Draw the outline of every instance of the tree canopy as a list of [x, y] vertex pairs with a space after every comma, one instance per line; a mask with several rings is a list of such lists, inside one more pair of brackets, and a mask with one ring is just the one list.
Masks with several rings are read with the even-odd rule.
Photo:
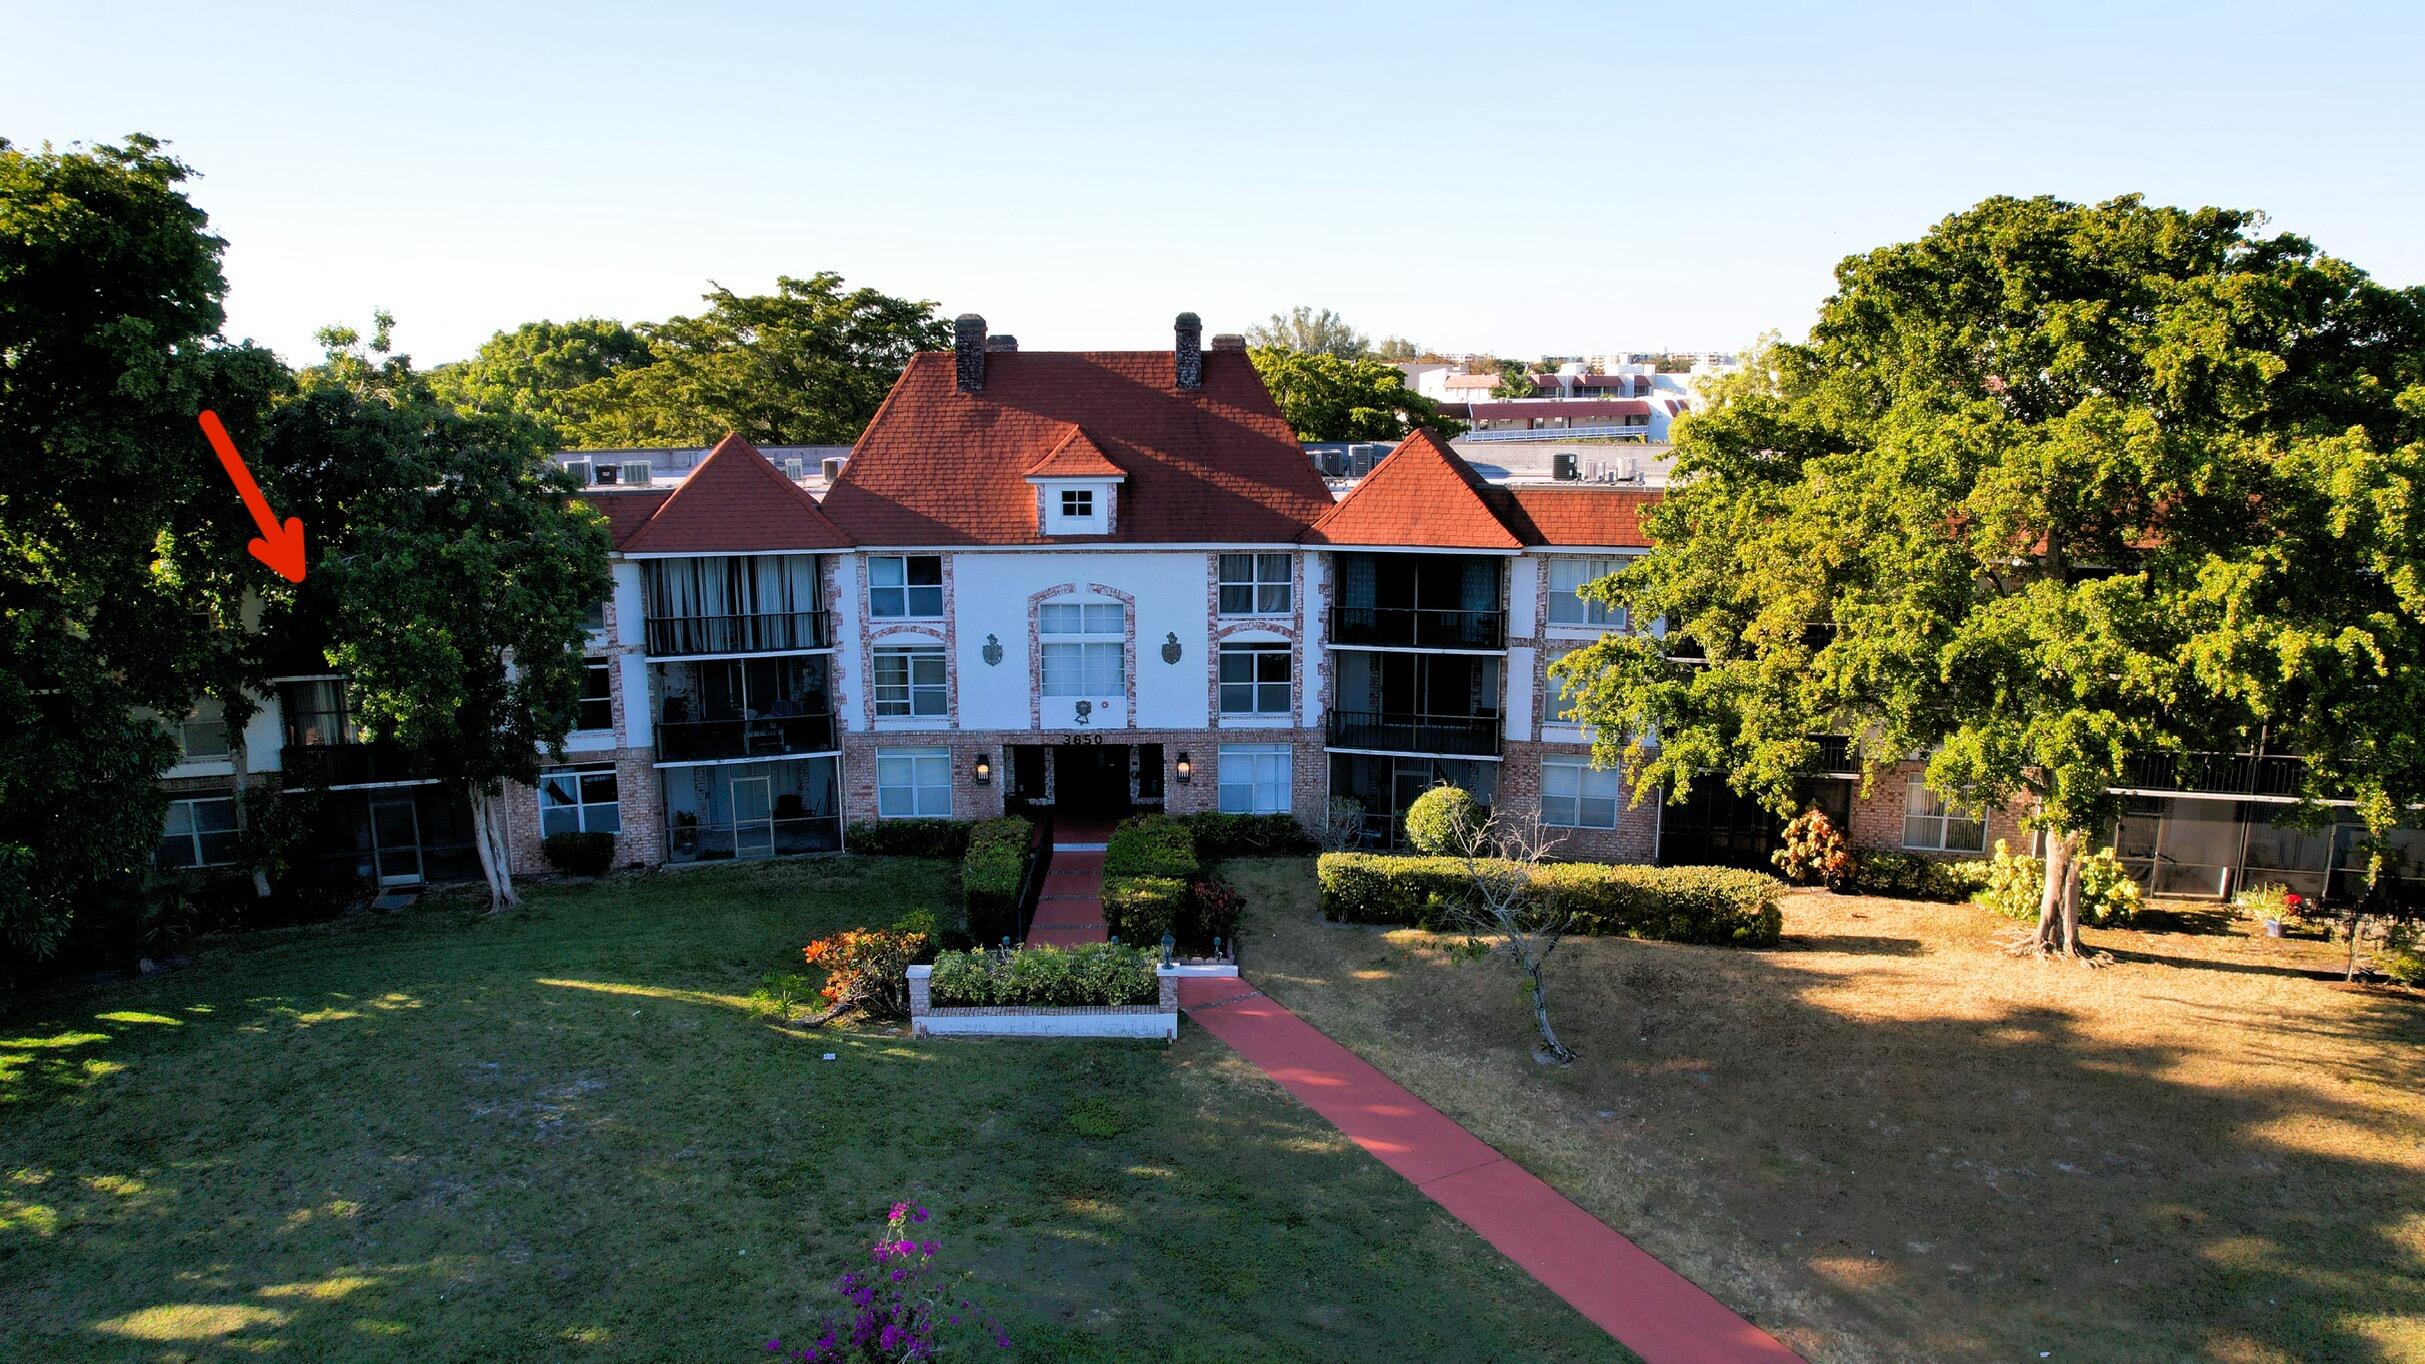
[[1250, 347], [1288, 350], [1322, 354], [1349, 360], [1363, 359], [1372, 353], [1368, 339], [1331, 309], [1297, 305], [1286, 314], [1273, 313], [1266, 322], [1249, 327], [1246, 334]]
[[1250, 358], [1285, 419], [1302, 440], [1396, 441], [1420, 426], [1450, 437], [1462, 433], [1464, 426], [1441, 415], [1438, 404], [1406, 387], [1402, 370], [1380, 359], [1345, 359], [1320, 351], [1263, 347], [1250, 350]]
[[538, 321], [494, 334], [470, 359], [431, 370], [428, 378], [437, 397], [468, 413], [522, 413], [540, 421], [558, 443], [592, 418], [597, 395], [591, 387], [656, 360], [640, 333], [620, 322], [589, 317], [569, 322]]
[[1713, 391], [1712, 410], [1678, 424], [1676, 485], [1646, 522], [1658, 548], [1592, 590], [1641, 621], [1666, 620], [1670, 637], [1612, 636], [1557, 665], [1577, 715], [1597, 727], [1597, 757], [1632, 765], [1637, 793], [1719, 778], [1785, 809], [1827, 734], [1847, 735], [1866, 774], [1924, 753], [1929, 787], [1964, 808], [2021, 802], [2051, 835], [2044, 945], [2077, 948], [2067, 870], [2084, 836], [2110, 828], [2133, 756], [2292, 744], [2312, 754], [2311, 798], [2377, 791], [2380, 810], [2425, 800], [2415, 748], [2425, 515], [2418, 502], [2425, 292], [2390, 290], [2245, 211], [2157, 209], [2130, 197], [2092, 206], [1997, 197], [1945, 220], [1921, 239], [1846, 259], [1807, 344], [1770, 346]]

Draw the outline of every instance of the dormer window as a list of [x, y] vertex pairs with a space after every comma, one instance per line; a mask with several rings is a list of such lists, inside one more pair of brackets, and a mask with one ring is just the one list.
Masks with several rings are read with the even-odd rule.
[[1090, 520], [1095, 516], [1094, 491], [1090, 489], [1062, 489], [1060, 496], [1060, 515], [1063, 520]]
[[1098, 536], [1113, 532], [1113, 501], [1118, 483], [1112, 480], [1038, 479], [1038, 506], [1041, 533], [1050, 536]]

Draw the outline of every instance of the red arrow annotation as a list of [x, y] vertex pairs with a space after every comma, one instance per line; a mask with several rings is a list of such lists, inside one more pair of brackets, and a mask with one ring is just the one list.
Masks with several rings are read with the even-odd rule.
[[300, 583], [307, 574], [303, 524], [299, 518], [288, 517], [281, 525], [214, 410], [202, 410], [199, 415], [200, 426], [261, 533], [247, 547], [253, 556], [291, 582]]

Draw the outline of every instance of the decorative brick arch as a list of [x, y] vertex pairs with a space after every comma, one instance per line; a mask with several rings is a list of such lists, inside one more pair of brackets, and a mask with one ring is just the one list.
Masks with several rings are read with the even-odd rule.
[[1124, 727], [1134, 728], [1137, 716], [1136, 693], [1136, 644], [1138, 627], [1135, 596], [1104, 584], [1068, 582], [1050, 586], [1026, 597], [1026, 617], [1030, 687], [1030, 730], [1041, 730], [1041, 703], [1042, 699], [1040, 607], [1061, 597], [1091, 594], [1119, 601], [1124, 607], [1123, 647]]
[[953, 653], [948, 622], [899, 622], [876, 627], [866, 626], [863, 621], [862, 646], [868, 677], [862, 700], [862, 710], [867, 730], [873, 733], [877, 729], [873, 690], [874, 650], [881, 641], [893, 636], [907, 636], [932, 642], [943, 648], [945, 654], [947, 699], [943, 728], [954, 731], [959, 728], [958, 684], [960, 671]]

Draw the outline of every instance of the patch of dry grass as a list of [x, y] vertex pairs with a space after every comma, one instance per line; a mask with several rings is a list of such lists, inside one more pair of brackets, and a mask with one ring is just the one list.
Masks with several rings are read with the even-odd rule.
[[1567, 1070], [1537, 1066], [1514, 975], [1501, 962], [1458, 961], [1438, 935], [1335, 926], [1318, 920], [1309, 862], [1230, 863], [1249, 900], [1246, 968], [1253, 981], [1816, 1361], [2207, 1358], [2248, 1361], [2425, 1359], [2425, 1001], [2339, 985], [2331, 947], [2257, 937], [2206, 914], [2162, 921], [2202, 932], [2090, 931], [2118, 960], [2106, 970], [2012, 958], [1998, 948], [2012, 926], [1975, 908], [1803, 893], [1786, 901], [1784, 946], [1765, 953], [1612, 940], [1569, 940], [1551, 968], [1557, 1026], [1583, 1059]]

